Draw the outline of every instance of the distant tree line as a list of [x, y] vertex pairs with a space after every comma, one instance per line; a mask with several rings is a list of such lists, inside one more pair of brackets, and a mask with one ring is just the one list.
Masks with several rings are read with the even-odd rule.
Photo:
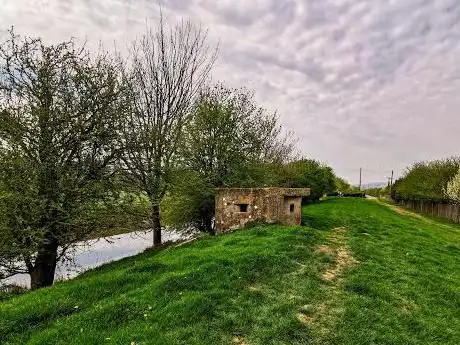
[[148, 225], [153, 231], [153, 246], [161, 246], [162, 224], [193, 225], [203, 231], [213, 233], [214, 191], [217, 187], [252, 187], [275, 186], [312, 188], [311, 201], [317, 201], [326, 193], [349, 188], [347, 182], [336, 176], [331, 168], [315, 160], [296, 158], [295, 141], [280, 125], [278, 115], [258, 106], [253, 93], [246, 89], [231, 89], [222, 84], [209, 86], [209, 75], [218, 51], [207, 44], [207, 32], [187, 22], [182, 22], [171, 28], [161, 19], [158, 27], [150, 28], [131, 45], [128, 58], [102, 51], [91, 53], [72, 40], [48, 46], [41, 38], [20, 37], [12, 29], [8, 37], [0, 46], [0, 279], [20, 273], [30, 274], [32, 289], [52, 285], [57, 262], [71, 257], [76, 244], [104, 235], [107, 229], [115, 227], [128, 230]]
[[460, 199], [460, 158], [456, 157], [452, 158], [416, 163], [408, 169], [404, 176], [395, 182], [392, 189], [392, 198], [397, 201], [402, 200], [429, 201], [441, 203], [452, 202], [458, 202]]
[[389, 186], [383, 186], [385, 187], [380, 187], [370, 188], [366, 189], [365, 192], [368, 195], [373, 196], [378, 198], [382, 198], [388, 196], [389, 196], [390, 190]]

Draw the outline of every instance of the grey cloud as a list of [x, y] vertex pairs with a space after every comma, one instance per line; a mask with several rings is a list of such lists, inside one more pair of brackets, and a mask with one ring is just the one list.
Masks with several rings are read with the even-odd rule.
[[[158, 2], [162, 5], [172, 10], [181, 12], [186, 11], [188, 10], [191, 5], [193, 5], [194, 1], [186, 0], [162, 0]], [[147, 0], [143, 0], [145, 1], [154, 6], [156, 6], [154, 2]]]
[[249, 26], [256, 22], [267, 14], [276, 9], [279, 5], [279, 1], [275, 0], [257, 1], [242, 1], [222, 0], [217, 2], [212, 0], [201, 0], [200, 5], [204, 8], [218, 16], [225, 22], [231, 25], [242, 26]]
[[[460, 120], [456, 112], [460, 107], [460, 64], [460, 2], [456, 0], [371, 0], [219, 0], [160, 0], [169, 23], [187, 17], [209, 28], [211, 42], [220, 41], [221, 54], [214, 73], [214, 80], [224, 80], [236, 87], [245, 85], [254, 89], [260, 102], [270, 109], [278, 109], [283, 123], [300, 137], [301, 152], [332, 164], [345, 177], [355, 181], [359, 165], [369, 169], [368, 179], [380, 179], [394, 168], [400, 171], [413, 161], [460, 153]], [[66, 39], [70, 36], [88, 37], [91, 41], [115, 42], [123, 47], [145, 27], [146, 20], [153, 22], [158, 18], [157, 2], [142, 0], [51, 0], [47, 1], [17, 0], [6, 3], [0, 14], [0, 21], [6, 28], [14, 23], [20, 32], [42, 36], [51, 41]]]
[[304, 18], [304, 26], [307, 30], [318, 26], [325, 25], [338, 20], [344, 12], [348, 12], [349, 9], [352, 5], [352, 3], [343, 1], [339, 2], [330, 2], [325, 6], [324, 0], [311, 0], [305, 2], [305, 9], [306, 14]]
[[91, 21], [101, 30], [108, 29], [114, 24], [111, 21], [111, 16], [107, 14], [110, 13], [110, 9], [106, 6], [109, 4], [102, 2], [96, 2], [87, 0], [83, 2], [86, 4], [86, 13]]

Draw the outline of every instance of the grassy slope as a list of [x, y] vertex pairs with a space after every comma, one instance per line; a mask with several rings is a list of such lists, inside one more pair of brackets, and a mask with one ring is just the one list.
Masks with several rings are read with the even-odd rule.
[[[212, 238], [155, 253], [147, 253], [96, 269], [68, 282], [0, 302], [0, 342], [10, 344], [153, 344], [457, 344], [460, 337], [460, 227], [436, 222], [425, 218], [402, 215], [376, 202], [356, 199], [333, 199], [304, 208], [305, 227], [264, 226]], [[332, 280], [324, 280], [324, 272], [332, 273]]]

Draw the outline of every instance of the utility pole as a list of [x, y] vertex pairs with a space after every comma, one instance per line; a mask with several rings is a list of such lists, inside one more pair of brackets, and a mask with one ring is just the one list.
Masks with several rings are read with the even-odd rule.
[[392, 170], [391, 174], [390, 183], [390, 187], [389, 192], [390, 190], [390, 196], [392, 192], [393, 181], [394, 177], [394, 171]]
[[359, 185], [359, 191], [361, 191], [362, 179], [362, 168], [360, 168], [360, 172]]

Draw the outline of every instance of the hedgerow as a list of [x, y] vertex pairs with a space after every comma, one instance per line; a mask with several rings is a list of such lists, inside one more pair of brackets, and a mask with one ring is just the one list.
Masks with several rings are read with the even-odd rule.
[[395, 182], [392, 191], [392, 197], [396, 200], [414, 200], [440, 202], [449, 202], [451, 201], [446, 194], [446, 188], [449, 181], [451, 181], [458, 171], [460, 166], [460, 157], [453, 157], [446, 159], [415, 163], [406, 173], [403, 177]]

